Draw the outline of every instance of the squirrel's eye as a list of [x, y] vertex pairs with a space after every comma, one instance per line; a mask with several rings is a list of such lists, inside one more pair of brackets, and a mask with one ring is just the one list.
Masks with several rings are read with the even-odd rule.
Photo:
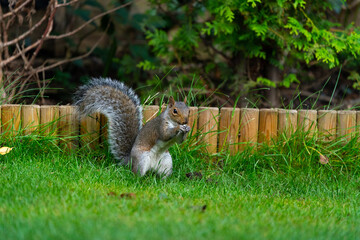
[[174, 108], [173, 113], [176, 114], [178, 113], [176, 108], [175, 110]]

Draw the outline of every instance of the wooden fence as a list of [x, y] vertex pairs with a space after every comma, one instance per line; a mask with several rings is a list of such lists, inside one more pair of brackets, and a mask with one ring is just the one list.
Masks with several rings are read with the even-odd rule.
[[[295, 131], [300, 128], [311, 136], [316, 136], [325, 141], [332, 140], [336, 137], [342, 137], [346, 140], [360, 132], [360, 111], [305, 110], [264, 109], [236, 108], [190, 107], [189, 124], [192, 128], [192, 134], [201, 142], [206, 143], [206, 148], [211, 154], [225, 149], [233, 153], [243, 150], [249, 144], [268, 142], [272, 139], [276, 139], [280, 133], [289, 136]], [[74, 106], [2, 105], [0, 109], [1, 113], [1, 131], [4, 135], [19, 134], [25, 135], [30, 133], [60, 136], [59, 140], [70, 147], [77, 147], [79, 143], [94, 147], [107, 138], [106, 119], [103, 115], [95, 114], [79, 120]], [[156, 106], [144, 106], [144, 122], [154, 118], [159, 112], [160, 108]]]

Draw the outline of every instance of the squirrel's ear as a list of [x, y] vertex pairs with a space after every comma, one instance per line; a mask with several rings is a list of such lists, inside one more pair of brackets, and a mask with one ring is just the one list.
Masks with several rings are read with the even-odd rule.
[[170, 95], [168, 102], [168, 103], [170, 107], [174, 105], [175, 103], [175, 101], [173, 97], [171, 96]]
[[184, 104], [186, 104], [187, 98], [187, 96], [185, 96], [184, 101], [183, 100]]

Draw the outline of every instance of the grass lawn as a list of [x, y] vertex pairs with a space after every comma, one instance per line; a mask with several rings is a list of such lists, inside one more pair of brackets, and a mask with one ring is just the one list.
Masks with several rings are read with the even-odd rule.
[[[1, 146], [15, 147], [11, 152], [0, 157], [0, 239], [360, 239], [360, 175], [357, 170], [359, 165], [358, 156], [348, 155], [351, 148], [357, 147], [355, 143], [329, 155], [330, 161], [336, 163], [336, 156], [349, 159], [352, 164], [350, 168], [346, 163], [336, 168], [318, 164], [318, 151], [327, 151], [313, 146], [314, 151], [309, 147], [307, 153], [301, 145], [296, 152], [290, 145], [287, 151], [284, 145], [275, 152], [254, 152], [248, 151], [231, 158], [225, 154], [217, 156], [219, 164], [212, 163], [206, 155], [202, 154], [196, 149], [186, 149], [190, 146], [175, 146], [170, 150], [175, 159], [173, 176], [163, 180], [152, 173], [142, 178], [133, 175], [128, 167], [119, 167], [113, 164], [113, 158], [105, 151], [89, 151], [85, 149], [71, 153], [53, 146], [48, 139], [33, 140], [22, 138], [13, 141], [2, 140]], [[295, 157], [306, 159], [306, 167], [296, 167]]]

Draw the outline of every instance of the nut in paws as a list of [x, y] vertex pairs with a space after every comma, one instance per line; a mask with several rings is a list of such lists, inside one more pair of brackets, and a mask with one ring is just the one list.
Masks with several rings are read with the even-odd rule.
[[185, 133], [189, 132], [191, 129], [188, 125], [185, 124], [180, 126], [180, 130]]

